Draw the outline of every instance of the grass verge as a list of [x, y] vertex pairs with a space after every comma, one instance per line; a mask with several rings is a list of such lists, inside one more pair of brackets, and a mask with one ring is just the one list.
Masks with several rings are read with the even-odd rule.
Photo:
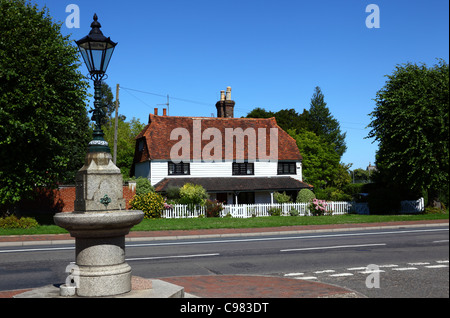
[[[154, 231], [185, 230], [239, 228], [253, 228], [276, 227], [304, 225], [350, 224], [361, 223], [372, 223], [383, 222], [449, 219], [449, 212], [443, 214], [396, 215], [357, 215], [353, 214], [330, 216], [302, 216], [298, 217], [280, 216], [262, 217], [242, 219], [236, 218], [203, 218], [181, 219], [146, 219], [131, 229], [133, 231]], [[67, 231], [55, 225], [41, 225], [37, 227], [28, 229], [0, 229], [0, 235], [24, 235], [47, 234], [56, 234], [67, 233]]]

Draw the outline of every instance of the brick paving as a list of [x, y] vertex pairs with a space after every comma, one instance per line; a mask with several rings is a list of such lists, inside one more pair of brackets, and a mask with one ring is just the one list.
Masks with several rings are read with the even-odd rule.
[[202, 276], [180, 277], [160, 278], [163, 280], [184, 287], [185, 292], [203, 298], [309, 298], [332, 297], [349, 297], [348, 295], [352, 295], [351, 297], [360, 297], [353, 292], [346, 289], [331, 285], [303, 280], [278, 277], [260, 276], [228, 275], [219, 275], [217, 276]]

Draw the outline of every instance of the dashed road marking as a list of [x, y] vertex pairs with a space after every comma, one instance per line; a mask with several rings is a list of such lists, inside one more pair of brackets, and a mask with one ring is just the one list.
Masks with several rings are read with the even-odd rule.
[[317, 277], [313, 276], [306, 276], [302, 277], [294, 277], [294, 279], [309, 280], [313, 280], [318, 279]]
[[[353, 276], [356, 274], [361, 274], [368, 275], [376, 273], [381, 273], [386, 272], [386, 270], [399, 271], [413, 271], [418, 270], [422, 268], [437, 269], [442, 268], [448, 268], [449, 260], [437, 260], [433, 262], [436, 263], [428, 262], [414, 262], [406, 263], [407, 266], [400, 267], [400, 266], [396, 264], [392, 264], [376, 265], [379, 267], [374, 269], [369, 266], [353, 267], [345, 269], [348, 271], [352, 271], [352, 273], [349, 272], [335, 273], [339, 270], [331, 269], [326, 269], [314, 271], [313, 270], [312, 274], [321, 275], [331, 277], [348, 277]], [[319, 278], [316, 276], [303, 276], [306, 274], [302, 272], [295, 272], [291, 273], [285, 273], [284, 276], [287, 277], [291, 277], [295, 279], [314, 280]], [[384, 268], [385, 270], [383, 270], [380, 268]]]
[[287, 277], [292, 276], [299, 276], [305, 274], [303, 273], [288, 273], [286, 274], [283, 275]]
[[447, 265], [439, 264], [441, 265], [434, 265], [424, 266], [427, 268], [441, 268], [450, 267]]
[[314, 273], [316, 274], [329, 273], [333, 273], [336, 271], [334, 270], [323, 270], [319, 271], [315, 271]]
[[352, 276], [355, 274], [349, 273], [341, 273], [337, 274], [333, 274], [329, 275], [331, 277], [341, 277]]
[[382, 268], [389, 268], [398, 267], [398, 265], [392, 264], [388, 264], [384, 265], [380, 265], [377, 267]]
[[359, 267], [347, 268], [347, 270], [351, 270], [358, 271], [367, 269], [366, 265], [365, 267]]
[[367, 270], [363, 271], [359, 271], [358, 273], [364, 274], [368, 274], [379, 273], [386, 272], [383, 270]]

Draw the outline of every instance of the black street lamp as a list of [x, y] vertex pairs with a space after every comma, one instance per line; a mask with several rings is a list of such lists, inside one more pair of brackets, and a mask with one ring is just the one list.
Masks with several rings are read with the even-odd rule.
[[104, 134], [101, 128], [101, 124], [106, 115], [100, 104], [101, 96], [101, 80], [105, 77], [107, 68], [117, 43], [113, 42], [109, 37], [105, 37], [101, 31], [101, 24], [97, 21], [98, 17], [94, 13], [93, 21], [91, 25], [91, 31], [88, 35], [77, 41], [75, 41], [83, 58], [92, 80], [94, 81], [94, 110], [89, 111], [94, 113], [93, 114], [91, 119], [96, 122], [93, 134], [93, 140], [89, 143], [88, 152], [110, 152], [108, 144], [103, 138]]

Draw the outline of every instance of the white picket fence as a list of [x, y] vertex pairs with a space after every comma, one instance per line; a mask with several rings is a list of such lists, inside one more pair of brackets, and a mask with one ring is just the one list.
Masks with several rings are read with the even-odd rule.
[[[235, 218], [242, 218], [270, 216], [269, 209], [274, 208], [281, 208], [281, 215], [286, 216], [291, 215], [290, 210], [295, 209], [300, 217], [310, 215], [308, 203], [294, 203], [276, 204], [249, 204], [225, 205], [220, 215], [222, 217], [229, 215]], [[367, 203], [359, 203], [343, 201], [337, 202], [327, 202], [327, 212], [332, 212], [332, 215], [341, 215], [350, 213], [363, 214], [369, 214], [369, 211]], [[205, 207], [197, 206], [194, 211], [189, 210], [188, 205], [172, 205], [171, 209], [165, 209], [162, 214], [162, 218], [193, 218], [206, 215]], [[421, 213], [424, 209], [424, 199], [420, 198], [419, 200], [411, 201], [402, 201], [400, 213]]]
[[172, 207], [168, 209], [164, 209], [162, 213], [162, 218], [194, 218], [199, 216], [200, 215], [205, 215], [205, 207], [203, 206], [197, 206], [194, 211], [190, 210], [188, 205], [182, 205], [178, 204], [176, 205], [172, 205]]
[[[284, 204], [251, 204], [225, 205], [223, 210], [221, 216], [231, 215], [232, 217], [243, 218], [265, 216], [270, 216], [269, 210], [273, 208], [281, 208], [281, 215], [286, 216], [291, 216], [291, 210], [293, 209], [297, 211], [299, 216], [310, 215], [309, 208], [309, 203], [286, 203]], [[327, 212], [333, 211], [333, 215], [345, 214], [349, 212], [349, 205], [351, 205], [351, 202], [327, 202]]]

